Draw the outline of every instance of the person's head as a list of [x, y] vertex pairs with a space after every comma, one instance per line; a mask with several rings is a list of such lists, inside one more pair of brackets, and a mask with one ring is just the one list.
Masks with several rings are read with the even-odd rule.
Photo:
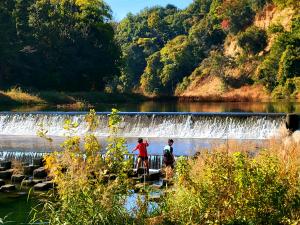
[[168, 145], [171, 146], [172, 146], [174, 142], [173, 139], [169, 139], [168, 141]]
[[138, 143], [143, 143], [143, 139], [142, 138], [138, 138]]

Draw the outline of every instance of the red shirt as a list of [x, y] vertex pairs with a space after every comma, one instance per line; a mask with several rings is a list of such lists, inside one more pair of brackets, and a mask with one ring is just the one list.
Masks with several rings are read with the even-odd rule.
[[134, 150], [138, 150], [139, 152], [139, 156], [146, 157], [148, 156], [147, 152], [147, 148], [149, 145], [147, 142], [145, 143], [139, 143]]

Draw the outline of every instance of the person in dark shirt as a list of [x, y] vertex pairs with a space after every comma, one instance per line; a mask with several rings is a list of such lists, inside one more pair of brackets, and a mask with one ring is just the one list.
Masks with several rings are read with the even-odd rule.
[[173, 152], [173, 146], [172, 148], [174, 141], [171, 139], [168, 140], [168, 146], [167, 144], [164, 148], [163, 154], [164, 160], [163, 158], [164, 162], [164, 163], [166, 167], [171, 167], [172, 169], [174, 168], [174, 164], [175, 160]]

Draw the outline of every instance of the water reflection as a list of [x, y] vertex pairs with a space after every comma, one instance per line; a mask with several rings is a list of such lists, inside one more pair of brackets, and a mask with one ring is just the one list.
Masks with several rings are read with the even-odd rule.
[[[300, 113], [300, 102], [266, 102], [267, 103], [259, 102], [192, 102], [183, 102], [172, 100], [168, 101], [149, 101], [137, 103], [122, 103], [100, 104], [95, 105], [94, 108], [98, 111], [111, 111], [112, 108], [116, 108], [121, 111], [128, 112], [249, 112], [292, 113]], [[4, 106], [0, 107], [0, 111], [13, 111], [18, 112], [41, 111], [86, 111], [90, 108], [76, 108], [68, 107], [64, 108], [53, 105], [40, 105], [36, 106], [18, 106], [20, 107], [12, 106]]]

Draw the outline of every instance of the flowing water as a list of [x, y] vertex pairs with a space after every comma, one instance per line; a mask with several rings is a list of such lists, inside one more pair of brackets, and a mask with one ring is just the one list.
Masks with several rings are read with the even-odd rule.
[[[201, 148], [208, 148], [212, 142], [218, 142], [222, 143], [226, 140], [236, 140], [241, 141], [250, 140], [261, 142], [278, 136], [280, 128], [283, 124], [284, 118], [284, 114], [264, 113], [163, 113], [159, 112], [153, 113], [142, 113], [128, 112], [124, 113], [120, 113], [122, 120], [120, 127], [119, 135], [127, 138], [129, 150], [135, 146], [137, 137], [142, 137], [148, 139], [150, 143], [149, 154], [161, 154], [163, 147], [169, 137], [175, 139], [175, 151], [177, 155], [191, 155]], [[51, 151], [49, 144], [44, 140], [37, 137], [37, 132], [43, 127], [54, 140], [52, 147], [59, 148], [59, 143], [61, 143], [66, 132], [63, 128], [64, 121], [69, 120], [78, 124], [78, 128], [74, 130], [74, 134], [83, 136], [86, 131], [86, 124], [84, 118], [86, 113], [72, 112], [46, 112], [22, 113], [2, 112], [0, 115], [0, 150], [5, 151], [46, 152]], [[96, 133], [104, 147], [106, 143], [105, 138], [109, 135], [108, 124], [108, 113], [97, 113], [100, 123]]]

